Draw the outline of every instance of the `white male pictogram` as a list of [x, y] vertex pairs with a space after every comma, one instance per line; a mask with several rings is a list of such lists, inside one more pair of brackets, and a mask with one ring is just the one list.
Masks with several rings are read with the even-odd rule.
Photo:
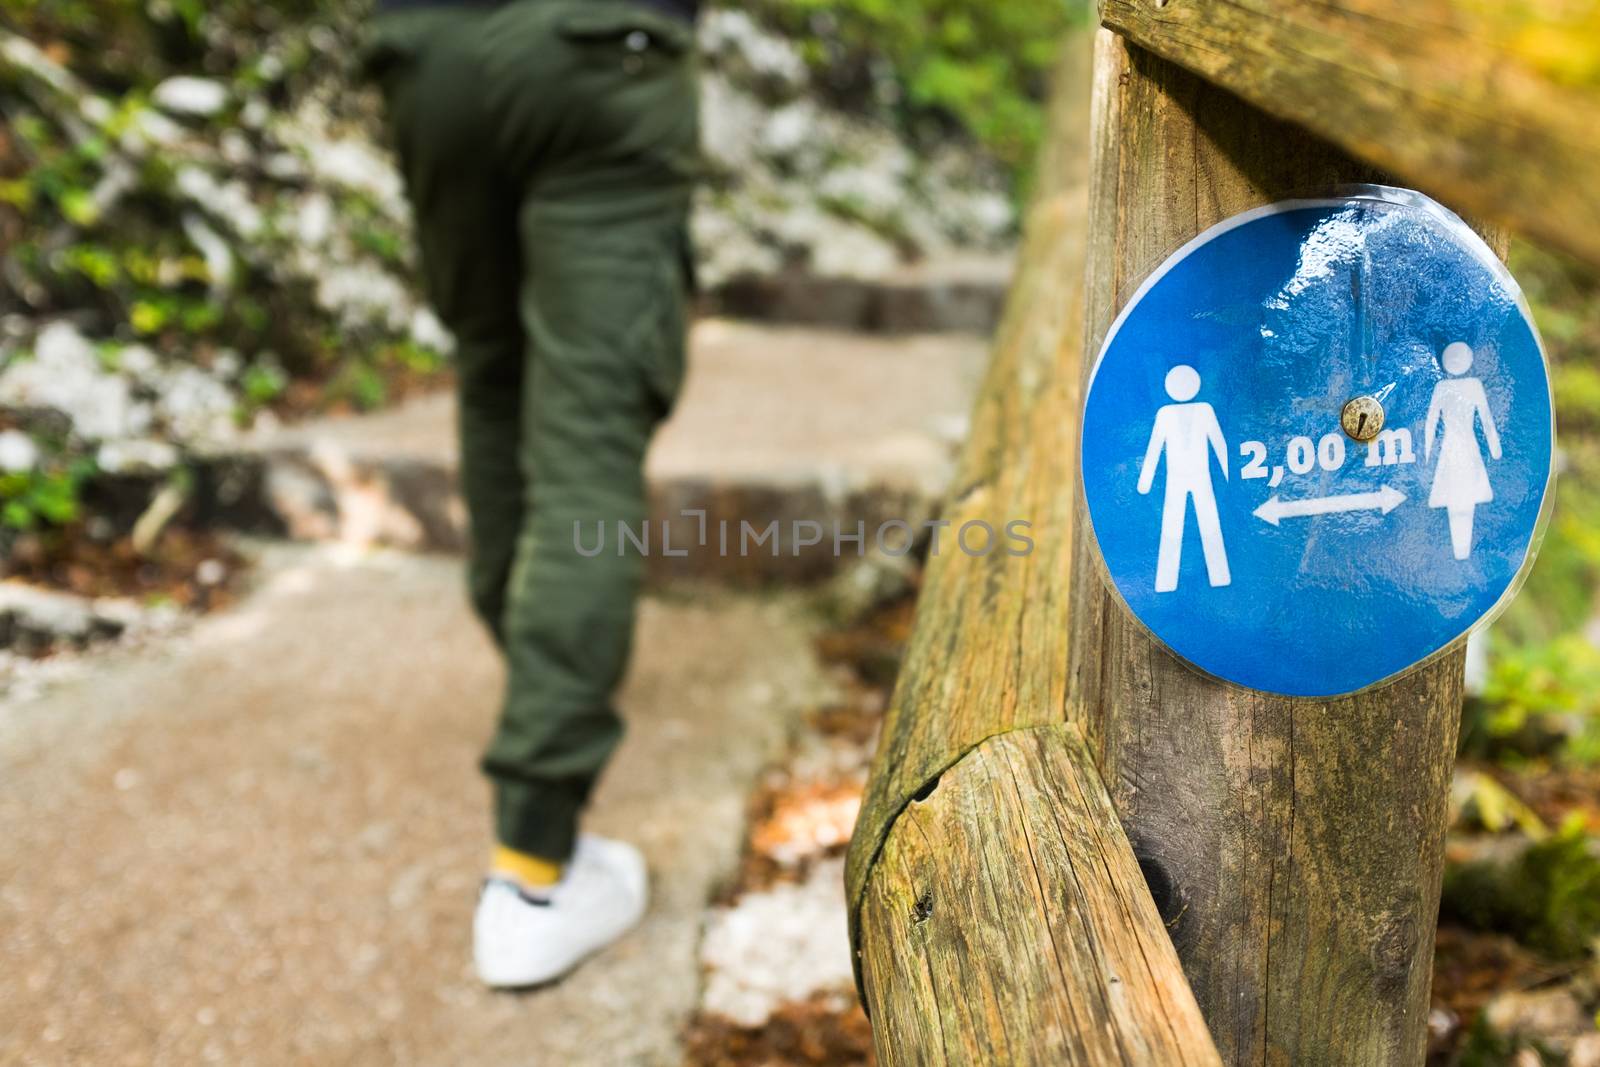
[[1163, 454], [1166, 461], [1166, 477], [1155, 585], [1157, 593], [1177, 590], [1183, 539], [1190, 500], [1193, 504], [1210, 586], [1229, 586], [1231, 579], [1211, 476], [1211, 456], [1214, 451], [1224, 479], [1228, 478], [1227, 446], [1215, 412], [1209, 402], [1192, 402], [1202, 384], [1198, 372], [1188, 365], [1176, 365], [1165, 377], [1166, 392], [1176, 403], [1165, 405], [1158, 410], [1137, 486], [1139, 494], [1149, 494]]

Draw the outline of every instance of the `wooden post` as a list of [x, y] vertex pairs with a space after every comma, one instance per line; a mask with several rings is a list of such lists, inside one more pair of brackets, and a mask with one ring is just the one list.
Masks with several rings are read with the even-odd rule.
[[[849, 856], [847, 878], [858, 973], [883, 1064], [1220, 1064], [1135, 858], [1076, 729], [1062, 722], [1067, 690], [1067, 609], [1076, 500], [1074, 468], [1084, 333], [1080, 314], [1085, 240], [1088, 38], [1080, 34], [1058, 76], [1058, 92], [1021, 260], [945, 517], [947, 548], [930, 561], [915, 628]], [[998, 530], [1013, 518], [1029, 520], [1036, 547], [1026, 557], [964, 554], [949, 545], [962, 523], [982, 519]]]
[[[1358, 698], [1298, 702], [1252, 693], [1198, 675], [1155, 644], [1088, 574], [1094, 565], [1080, 527], [1077, 537], [1068, 718], [1083, 723], [1121, 819], [1146, 870], [1191, 984], [1224, 1060], [1237, 1064], [1422, 1064], [1447, 802], [1462, 694], [1462, 657], [1452, 654], [1404, 680]], [[1260, 204], [1340, 183], [1382, 180], [1370, 165], [1109, 33], [1097, 43], [1087, 300], [1088, 352], [1096, 353], [1122, 298], [1172, 251], [1212, 224]]]

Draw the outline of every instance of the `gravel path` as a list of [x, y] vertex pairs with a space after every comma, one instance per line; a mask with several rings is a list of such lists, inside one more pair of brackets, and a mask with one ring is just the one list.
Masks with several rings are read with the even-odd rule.
[[490, 727], [499, 673], [494, 655], [466, 612], [455, 561], [324, 548], [265, 550], [258, 591], [169, 647], [107, 657], [84, 675], [0, 712], [0, 1063], [585, 1065], [675, 1064], [678, 1029], [698, 997], [695, 951], [704, 904], [736, 862], [746, 799], [758, 769], [777, 752], [795, 711], [818, 698], [822, 683], [794, 600], [675, 594], [644, 604], [633, 672], [622, 699], [631, 734], [598, 795], [590, 825], [637, 841], [650, 858], [657, 888], [648, 921], [613, 950], [552, 990], [517, 997], [480, 991], [467, 968], [467, 922], [487, 844], [486, 792], [473, 763]]

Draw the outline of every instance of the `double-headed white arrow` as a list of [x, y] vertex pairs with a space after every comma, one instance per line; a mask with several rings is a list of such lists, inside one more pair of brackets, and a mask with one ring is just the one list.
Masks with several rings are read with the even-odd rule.
[[1380, 508], [1383, 514], [1387, 514], [1408, 498], [1403, 493], [1385, 484], [1377, 491], [1289, 501], [1282, 500], [1275, 494], [1252, 513], [1276, 527], [1283, 518], [1310, 516]]

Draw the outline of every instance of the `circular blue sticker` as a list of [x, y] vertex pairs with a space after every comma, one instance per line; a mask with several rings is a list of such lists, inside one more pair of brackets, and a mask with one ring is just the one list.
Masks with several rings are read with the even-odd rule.
[[1354, 692], [1393, 678], [1454, 644], [1509, 599], [1532, 557], [1551, 480], [1554, 437], [1550, 385], [1538, 335], [1516, 284], [1489, 248], [1457, 217], [1419, 193], [1364, 186], [1348, 196], [1284, 201], [1239, 215], [1207, 230], [1169, 258], [1134, 294], [1108, 332], [1090, 379], [1082, 427], [1082, 475], [1091, 527], [1112, 584], [1129, 609], [1169, 649], [1206, 673], [1251, 688], [1284, 695], [1324, 697]]

